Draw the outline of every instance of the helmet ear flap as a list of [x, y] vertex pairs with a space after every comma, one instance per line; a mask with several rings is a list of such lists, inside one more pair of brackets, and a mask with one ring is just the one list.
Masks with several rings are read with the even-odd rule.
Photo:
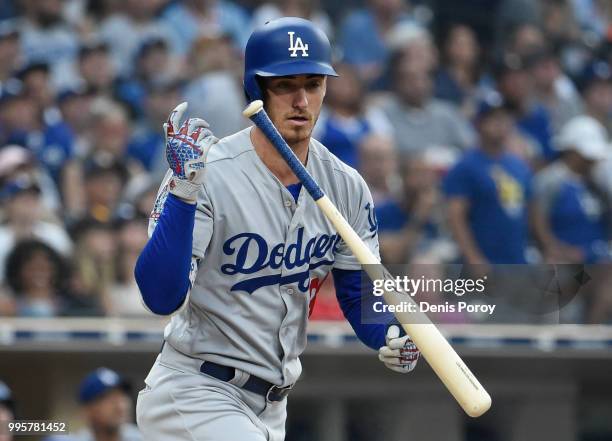
[[248, 102], [250, 102], [258, 99], [262, 99], [260, 86], [257, 80], [257, 74], [246, 73], [244, 79], [244, 91]]
[[[258, 99], [265, 102], [267, 93], [266, 94], [265, 79], [257, 75], [254, 75], [251, 80], [253, 84], [254, 83], [256, 87], [248, 87], [246, 83], [244, 85], [243, 90], [245, 98], [248, 103]], [[251, 89], [251, 95], [255, 96], [250, 96], [248, 90]], [[259, 95], [255, 95], [255, 90]]]

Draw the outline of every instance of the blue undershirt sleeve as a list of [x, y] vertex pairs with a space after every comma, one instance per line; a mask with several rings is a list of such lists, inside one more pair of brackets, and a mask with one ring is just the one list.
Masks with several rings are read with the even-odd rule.
[[176, 311], [183, 303], [187, 295], [190, 283], [189, 276], [191, 266], [193, 233], [195, 219], [196, 205], [184, 202], [170, 193], [164, 204], [163, 211], [151, 237], [142, 251], [136, 263], [135, 270], [135, 278], [140, 290], [144, 303], [153, 313], [161, 315], [168, 315]]
[[[362, 323], [362, 302], [366, 302], [365, 308], [371, 308], [370, 305], [379, 300], [371, 295], [372, 289], [361, 289], [362, 279], [362, 270], [346, 270], [333, 268], [332, 271], [337, 298], [344, 315], [350, 324], [358, 338], [366, 345], [372, 349], [377, 350], [381, 347], [386, 345], [385, 335], [389, 326], [397, 323], [395, 317], [390, 313], [377, 313], [376, 318], [378, 323]], [[404, 335], [403, 329], [400, 325], [400, 335]]]

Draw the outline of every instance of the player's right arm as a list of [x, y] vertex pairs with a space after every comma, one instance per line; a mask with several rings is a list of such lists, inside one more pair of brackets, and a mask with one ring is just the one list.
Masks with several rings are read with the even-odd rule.
[[204, 226], [212, 224], [212, 219], [206, 215], [206, 207], [198, 203], [198, 196], [203, 189], [202, 181], [206, 157], [209, 150], [216, 141], [206, 122], [200, 119], [189, 119], [179, 128], [179, 121], [188, 104], [182, 103], [173, 111], [164, 127], [166, 135], [166, 155], [171, 170], [158, 195], [154, 212], [159, 218], [153, 218], [149, 240], [138, 258], [135, 269], [135, 277], [141, 293], [144, 304], [154, 313], [164, 315], [172, 314], [184, 303], [197, 270], [197, 257], [202, 257], [203, 251], [194, 249], [194, 226], [203, 227], [196, 234], [206, 234], [208, 229]]

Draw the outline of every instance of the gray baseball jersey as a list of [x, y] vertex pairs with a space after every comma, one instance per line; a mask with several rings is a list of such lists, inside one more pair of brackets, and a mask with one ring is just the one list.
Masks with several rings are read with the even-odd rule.
[[[289, 191], [267, 168], [256, 153], [250, 139], [250, 127], [235, 134], [222, 139], [209, 151], [203, 187], [198, 197], [192, 252], [199, 261], [188, 299], [182, 309], [173, 316], [165, 331], [165, 341], [178, 351], [189, 356], [234, 367], [278, 385], [294, 384], [301, 372], [299, 357], [306, 345], [306, 328], [308, 316], [318, 290], [332, 268], [360, 270], [359, 263], [305, 190], [301, 190], [297, 203]], [[343, 163], [316, 140], [310, 140], [307, 169], [359, 235], [378, 257], [379, 252], [372, 198], [365, 182], [357, 172]], [[168, 172], [158, 195], [150, 224], [150, 233], [154, 229], [167, 194]]]

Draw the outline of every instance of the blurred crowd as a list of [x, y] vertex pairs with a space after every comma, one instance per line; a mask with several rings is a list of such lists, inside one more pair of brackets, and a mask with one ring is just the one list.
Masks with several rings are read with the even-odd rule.
[[[345, 162], [361, 171], [373, 194], [384, 263], [465, 263], [481, 265], [540, 263], [604, 264], [611, 261], [612, 155], [612, 3], [604, 0], [465, 0], [369, 0], [326, 3], [313, 0], [258, 1], [189, 0], [5, 0], [0, 3], [0, 275], [0, 316], [146, 316], [133, 276], [134, 263], [147, 238], [147, 221], [165, 165], [162, 123], [179, 101], [188, 100], [190, 116], [205, 117], [219, 138], [248, 126], [240, 114], [246, 103], [242, 87], [242, 51], [252, 29], [270, 19], [288, 15], [310, 18], [327, 33], [333, 43], [339, 79], [329, 79], [326, 102], [313, 135]], [[612, 317], [612, 296], [602, 283], [593, 287], [580, 320], [599, 323]]]

